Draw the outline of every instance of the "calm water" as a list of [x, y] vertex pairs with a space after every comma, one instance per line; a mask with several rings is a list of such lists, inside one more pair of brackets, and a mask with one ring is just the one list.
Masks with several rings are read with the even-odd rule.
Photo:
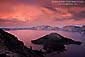
[[23, 41], [26, 46], [29, 47], [30, 45], [33, 46], [33, 49], [39, 49], [43, 48], [40, 46], [31, 44], [31, 40], [33, 40], [39, 38], [52, 32], [56, 32], [66, 37], [70, 38], [74, 40], [77, 40], [83, 42], [81, 45], [70, 45], [66, 46], [67, 51], [63, 52], [59, 54], [53, 53], [47, 55], [46, 57], [85, 57], [85, 34], [83, 34], [75, 32], [70, 32], [56, 31], [42, 31], [36, 30], [38, 31], [34, 30], [15, 30], [11, 31], [8, 31], [8, 32], [13, 34], [13, 35], [17, 36], [19, 40]]

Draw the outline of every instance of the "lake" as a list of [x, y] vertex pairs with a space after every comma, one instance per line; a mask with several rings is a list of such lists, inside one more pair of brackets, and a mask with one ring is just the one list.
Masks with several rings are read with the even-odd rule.
[[66, 51], [59, 54], [55, 53], [52, 53], [45, 56], [48, 57], [85, 57], [85, 34], [83, 34], [76, 32], [72, 32], [58, 31], [53, 31], [39, 30], [9, 30], [11, 31], [6, 31], [16, 36], [17, 38], [18, 36], [18, 39], [24, 42], [24, 43], [27, 47], [32, 46], [34, 50], [35, 49], [40, 49], [43, 47], [41, 46], [32, 44], [31, 41], [32, 40], [37, 39], [43, 36], [51, 33], [54, 32], [61, 34], [62, 36], [70, 38], [77, 41], [81, 41], [83, 43], [80, 45], [66, 45], [66, 49], [68, 49]]

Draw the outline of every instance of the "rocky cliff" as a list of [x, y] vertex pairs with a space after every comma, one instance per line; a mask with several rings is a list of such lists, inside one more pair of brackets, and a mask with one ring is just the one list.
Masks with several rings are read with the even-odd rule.
[[43, 52], [41, 51], [36, 50], [32, 50], [32, 48], [30, 48], [26, 47], [22, 41], [18, 40], [19, 39], [15, 36], [9, 33], [4, 31], [5, 30], [0, 29], [0, 55], [6, 56], [7, 57], [7, 56], [12, 57], [44, 57], [43, 54]]

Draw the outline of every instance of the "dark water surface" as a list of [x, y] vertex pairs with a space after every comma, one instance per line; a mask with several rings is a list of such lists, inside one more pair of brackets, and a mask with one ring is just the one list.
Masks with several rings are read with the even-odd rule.
[[12, 30], [14, 31], [9, 31], [7, 32], [11, 33], [17, 37], [18, 37], [19, 40], [23, 41], [26, 46], [29, 47], [30, 45], [34, 48], [32, 49], [41, 49], [42, 47], [37, 45], [33, 45], [31, 42], [31, 40], [37, 39], [43, 36], [53, 32], [56, 32], [64, 36], [65, 37], [66, 37], [70, 38], [74, 40], [80, 41], [83, 43], [80, 45], [67, 45], [66, 48], [67, 50], [66, 51], [59, 54], [55, 53], [48, 54], [46, 57], [85, 57], [85, 34], [83, 34], [76, 32], [70, 32], [56, 31], [45, 31], [39, 30], [41, 31], [37, 30]]

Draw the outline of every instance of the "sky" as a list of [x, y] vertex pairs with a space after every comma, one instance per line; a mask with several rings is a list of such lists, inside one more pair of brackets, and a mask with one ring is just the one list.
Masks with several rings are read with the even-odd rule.
[[62, 0], [61, 1], [59, 0], [0, 0], [0, 27], [25, 27], [36, 26], [47, 25], [52, 26], [56, 26], [61, 27], [67, 25], [84, 25], [85, 23], [85, 1], [83, 0], [76, 0], [72, 2], [72, 0], [64, 0], [66, 1]]

